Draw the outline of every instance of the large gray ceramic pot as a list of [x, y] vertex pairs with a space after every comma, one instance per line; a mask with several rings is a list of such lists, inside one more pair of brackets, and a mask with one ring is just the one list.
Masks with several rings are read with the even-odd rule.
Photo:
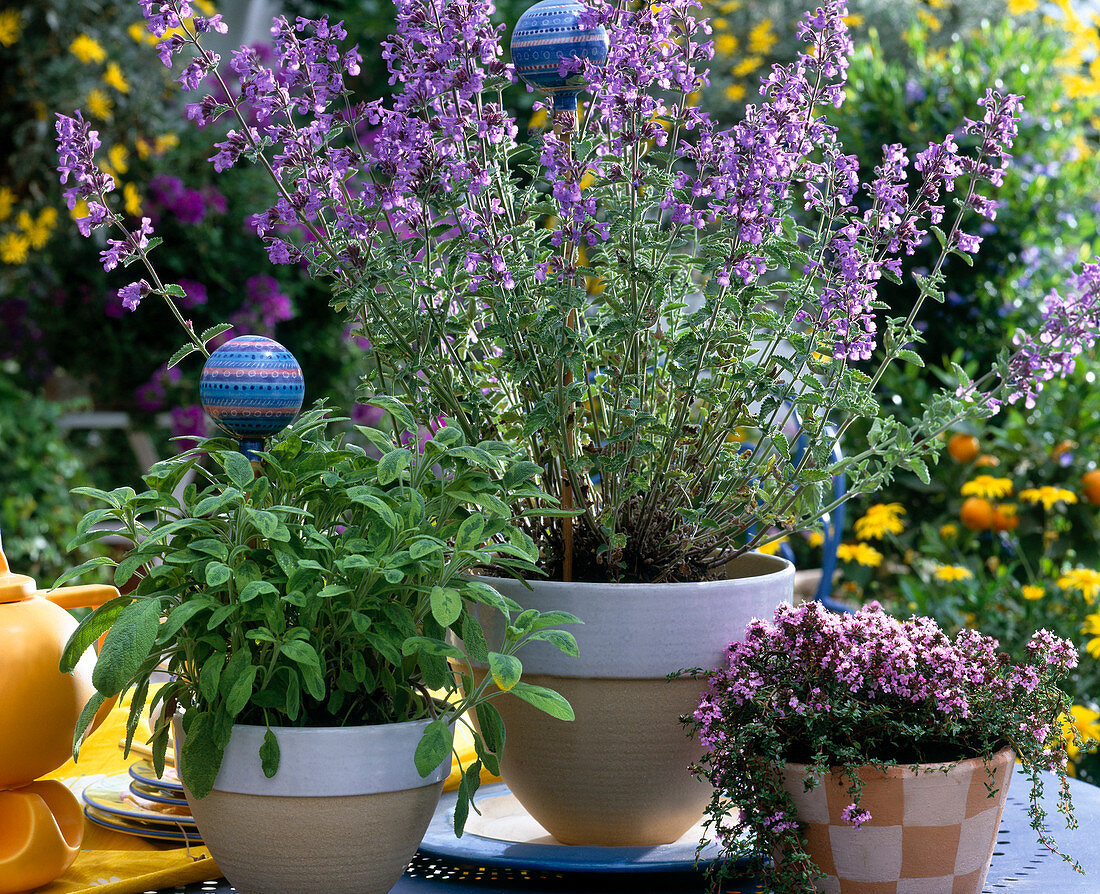
[[[707, 783], [692, 777], [687, 768], [703, 754], [699, 744], [688, 737], [678, 717], [693, 712], [704, 684], [693, 679], [666, 680], [668, 675], [682, 669], [719, 667], [729, 642], [740, 639], [752, 618], [771, 618], [778, 604], [791, 601], [795, 568], [784, 559], [753, 553], [731, 562], [729, 579], [697, 583], [641, 584], [531, 582], [531, 588], [510, 579], [480, 578], [528, 609], [570, 611], [585, 622], [569, 628], [577, 638], [581, 657], [572, 659], [544, 642], [529, 643], [522, 654], [523, 680], [559, 691], [571, 704], [577, 718], [572, 722], [557, 720], [506, 694], [493, 700], [507, 727], [501, 775], [522, 806], [556, 839], [567, 844], [620, 846], [665, 844], [677, 840], [701, 818], [712, 791]], [[502, 641], [500, 614], [485, 612], [482, 621], [491, 645]]]
[[[258, 754], [266, 727], [235, 725], [212, 792], [202, 800], [185, 791], [198, 829], [222, 873], [241, 894], [385, 894], [397, 883], [415, 852], [438, 803], [449, 767], [447, 760], [425, 779], [414, 768], [413, 754], [428, 720], [403, 723], [339, 728], [273, 728], [280, 747], [279, 771], [270, 779], [263, 775]], [[183, 739], [178, 716], [173, 721], [179, 755]]]

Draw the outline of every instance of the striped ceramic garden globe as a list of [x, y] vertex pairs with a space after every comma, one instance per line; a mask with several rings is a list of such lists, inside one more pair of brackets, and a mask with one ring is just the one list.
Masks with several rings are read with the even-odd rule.
[[302, 406], [304, 395], [304, 381], [300, 365], [292, 353], [273, 339], [263, 336], [248, 335], [235, 338], [218, 347], [206, 361], [200, 379], [200, 400], [208, 415], [221, 430], [242, 441], [242, 448], [260, 449], [263, 439], [277, 433], [292, 422]]
[[578, 20], [587, 7], [576, 0], [540, 0], [520, 16], [511, 37], [511, 56], [517, 75], [536, 90], [552, 97], [555, 111], [575, 110], [577, 95], [580, 91], [579, 75], [572, 73], [564, 79], [559, 74], [559, 61], [576, 55], [599, 64], [607, 58], [609, 45], [608, 36], [605, 27], [583, 28]]

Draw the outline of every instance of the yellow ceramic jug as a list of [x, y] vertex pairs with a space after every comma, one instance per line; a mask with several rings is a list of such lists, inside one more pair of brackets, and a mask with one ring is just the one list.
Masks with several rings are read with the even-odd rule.
[[64, 646], [78, 623], [64, 608], [98, 604], [120, 595], [114, 587], [96, 585], [64, 588], [53, 593], [37, 590], [33, 578], [11, 573], [0, 544], [0, 894], [13, 894], [45, 885], [65, 871], [77, 855], [83, 835], [83, 816], [77, 799], [58, 781], [33, 781], [63, 764], [70, 757], [76, 724], [83, 707], [95, 691], [90, 680], [96, 656], [89, 649], [71, 674], [61, 674], [59, 665]]

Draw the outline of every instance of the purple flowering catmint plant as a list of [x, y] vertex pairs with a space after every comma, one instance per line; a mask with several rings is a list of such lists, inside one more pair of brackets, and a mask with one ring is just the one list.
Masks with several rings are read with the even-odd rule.
[[896, 620], [873, 602], [853, 614], [833, 614], [814, 601], [800, 606], [780, 605], [772, 620], [752, 621], [743, 639], [728, 646], [726, 665], [703, 674], [709, 683], [693, 716], [684, 718], [706, 751], [693, 771], [715, 786], [706, 826], [729, 856], [740, 851], [747, 836], [759, 858], [782, 852], [786, 859], [763, 866], [770, 889], [785, 894], [814, 892], [813, 880], [820, 874], [805, 850], [794, 806], [775, 769], [786, 762], [806, 764], [813, 780], [839, 770], [853, 800], [843, 812], [844, 821], [858, 828], [872, 818], [860, 804], [862, 781], [856, 768], [955, 762], [975, 757], [989, 757], [1009, 745], [1031, 782], [1029, 817], [1040, 841], [1057, 854], [1041, 804], [1045, 773], [1054, 772], [1061, 787], [1058, 808], [1071, 828], [1075, 825], [1066, 774], [1068, 754], [1062, 728], [1072, 702], [1057, 684], [1078, 664], [1074, 645], [1042, 629], [1030, 639], [1023, 664], [1014, 665], [995, 639], [965, 628], [951, 638], [930, 617]]
[[[332, 284], [333, 304], [366, 340], [362, 402], [390, 393], [416, 408], [421, 423], [443, 416], [472, 442], [488, 438], [524, 445], [556, 502], [521, 507], [549, 575], [561, 579], [676, 581], [716, 577], [731, 558], [777, 537], [806, 530], [837, 505], [828, 482], [845, 472], [849, 495], [874, 492], [900, 468], [926, 478], [942, 432], [964, 419], [990, 416], [1003, 401], [1031, 400], [1044, 379], [1064, 373], [1100, 323], [1091, 267], [1071, 282], [1067, 298], [1051, 295], [1042, 333], [1018, 333], [1014, 351], [995, 369], [936, 399], [915, 429], [904, 428], [874, 397], [880, 378], [892, 363], [921, 363], [916, 320], [921, 302], [943, 298], [945, 258], [978, 250], [982, 222], [997, 213], [982, 189], [1000, 183], [1016, 131], [1020, 98], [990, 89], [972, 121], [959, 122], [968, 149], [948, 136], [910, 158], [902, 146], [885, 146], [871, 183], [859, 182], [857, 158], [846, 154], [827, 115], [843, 103], [850, 45], [841, 0], [830, 0], [805, 16], [797, 31], [807, 49], [791, 64], [773, 66], [739, 124], [724, 128], [696, 105], [713, 51], [698, 1], [589, 0], [583, 24], [607, 29], [610, 48], [606, 62], [561, 58], [558, 71], [586, 84], [576, 112], [557, 112], [553, 128], [522, 143], [505, 92], [517, 89], [490, 0], [396, 0], [395, 31], [381, 51], [394, 91], [389, 100], [358, 103], [347, 83], [363, 62], [338, 22], [274, 19], [271, 54], [244, 47], [232, 57], [232, 90], [201, 37], [222, 22], [195, 17], [184, 0], [141, 0], [165, 64], [182, 63], [185, 90], [217, 80], [186, 112], [199, 126], [230, 120], [210, 159], [219, 171], [247, 160], [268, 171], [274, 200], [251, 219], [274, 264], [301, 263]], [[900, 280], [903, 257], [933, 238], [941, 244], [939, 259], [920, 279], [920, 299], [903, 319], [887, 313], [879, 291]], [[63, 118], [63, 169], [95, 177], [87, 145], [72, 142], [80, 125]], [[84, 231], [108, 222], [97, 182], [80, 180], [79, 194], [90, 201]], [[127, 306], [165, 288], [154, 279], [126, 287]], [[853, 428], [870, 433], [858, 446], [847, 442]]]

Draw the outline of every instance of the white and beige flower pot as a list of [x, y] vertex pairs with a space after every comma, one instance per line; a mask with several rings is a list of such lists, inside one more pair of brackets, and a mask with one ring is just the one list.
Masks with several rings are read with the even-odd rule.
[[[403, 723], [339, 728], [273, 728], [280, 747], [279, 769], [271, 779], [263, 775], [258, 754], [266, 727], [235, 725], [213, 791], [203, 799], [186, 795], [198, 829], [223, 874], [241, 894], [385, 894], [397, 883], [415, 852], [437, 806], [450, 763], [444, 762], [426, 778], [419, 776], [412, 757], [428, 720]], [[179, 717], [173, 720], [178, 747], [183, 741]]]
[[[667, 676], [683, 669], [719, 667], [729, 642], [740, 639], [751, 618], [771, 618], [777, 605], [792, 599], [794, 567], [781, 558], [749, 553], [732, 564], [733, 578], [700, 583], [642, 584], [531, 582], [531, 590], [515, 580], [480, 578], [531, 610], [572, 612], [585, 624], [567, 627], [576, 636], [581, 657], [568, 657], [543, 641], [528, 643], [521, 654], [524, 681], [556, 690], [570, 702], [577, 718], [571, 722], [558, 720], [507, 694], [492, 699], [507, 727], [501, 775], [522, 806], [556, 839], [567, 844], [617, 846], [657, 845], [676, 841], [701, 818], [712, 791], [708, 784], [691, 776], [688, 767], [703, 754], [698, 744], [688, 737], [678, 717], [693, 712], [704, 684], [691, 678], [668, 681]], [[491, 647], [502, 638], [500, 614], [485, 612], [482, 620]]]

